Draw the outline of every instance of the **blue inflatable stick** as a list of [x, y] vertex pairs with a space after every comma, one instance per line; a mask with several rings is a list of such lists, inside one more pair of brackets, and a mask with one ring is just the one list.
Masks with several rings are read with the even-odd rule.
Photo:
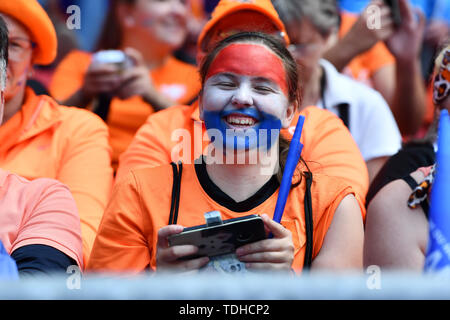
[[15, 262], [10, 256], [7, 252], [3, 245], [1, 241], [0, 242], [0, 280], [15, 280], [19, 279], [17, 266]]
[[425, 271], [440, 272], [450, 272], [450, 179], [450, 119], [447, 110], [442, 110], [439, 125], [438, 144], [436, 174], [435, 179], [432, 186], [429, 219], [429, 239], [427, 252], [424, 267]]
[[280, 223], [284, 210], [289, 192], [292, 184], [292, 180], [293, 174], [297, 165], [304, 145], [300, 142], [303, 126], [305, 120], [305, 116], [300, 116], [298, 120], [294, 134], [289, 146], [289, 149], [287, 159], [284, 170], [279, 193], [274, 213], [273, 220], [276, 222]]

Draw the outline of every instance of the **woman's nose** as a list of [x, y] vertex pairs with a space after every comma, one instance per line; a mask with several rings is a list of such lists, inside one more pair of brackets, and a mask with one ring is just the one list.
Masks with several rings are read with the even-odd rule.
[[240, 86], [235, 92], [235, 93], [232, 98], [232, 104], [236, 107], [242, 108], [247, 107], [253, 105], [253, 99], [251, 93], [251, 89], [246, 86]]

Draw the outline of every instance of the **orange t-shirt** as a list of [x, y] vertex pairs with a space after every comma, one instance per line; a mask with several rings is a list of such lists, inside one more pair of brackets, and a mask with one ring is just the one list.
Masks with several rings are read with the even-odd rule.
[[[112, 158], [113, 167], [116, 169], [119, 155], [124, 151], [132, 140], [136, 132], [145, 121], [149, 115], [153, 113], [154, 109], [139, 96], [135, 96], [125, 100], [114, 98], [111, 103], [110, 110], [107, 121], [110, 132], [110, 142], [113, 151]], [[178, 60], [170, 56], [164, 65], [156, 69], [152, 70], [149, 74], [156, 89], [161, 93], [172, 100], [182, 104], [188, 103], [194, 99], [200, 90], [200, 81], [196, 67]], [[68, 54], [62, 62], [58, 66], [53, 77], [50, 89], [52, 96], [59, 101], [63, 101], [69, 98], [81, 88], [86, 74], [92, 59], [92, 54], [80, 51], [75, 51]]]
[[37, 179], [33, 181], [29, 181], [23, 178], [0, 169], [0, 216], [0, 241], [4, 244], [6, 251], [10, 254], [21, 247], [34, 244], [38, 244], [50, 246], [62, 252], [76, 261], [80, 268], [83, 268], [82, 247], [80, 222], [75, 202], [67, 187], [56, 181], [49, 179]]
[[[395, 59], [387, 48], [384, 43], [380, 41], [367, 51], [353, 58], [348, 65], [344, 68], [343, 73], [347, 74], [358, 81], [365, 83], [370, 86], [373, 87], [371, 79], [375, 73], [383, 67], [388, 65], [392, 65], [395, 63]], [[352, 27], [359, 17], [348, 12], [342, 12], [341, 17], [341, 26], [339, 32], [339, 37], [343, 38]]]
[[[140, 128], [131, 144], [121, 157], [116, 178], [127, 175], [129, 170], [147, 166], [157, 166], [177, 161], [181, 159], [185, 162], [192, 161], [201, 155], [209, 143], [208, 139], [202, 139], [206, 134], [206, 129], [199, 117], [198, 103], [191, 106], [177, 106], [157, 113], [149, 117], [144, 125]], [[302, 158], [306, 161], [312, 171], [341, 178], [352, 187], [360, 204], [364, 205], [369, 183], [367, 168], [363, 158], [352, 136], [341, 120], [331, 112], [314, 107], [309, 107], [302, 110], [299, 114], [305, 116], [305, 120], [301, 140], [303, 144]], [[289, 129], [283, 131], [288, 139], [292, 137], [298, 117], [296, 115]], [[179, 146], [186, 145], [187, 153], [180, 152]]]
[[[168, 225], [172, 198], [172, 166], [166, 165], [158, 167], [134, 170], [115, 185], [112, 198], [105, 212], [87, 269], [99, 271], [115, 271], [138, 272], [156, 268], [156, 250], [158, 229]], [[224, 220], [254, 214], [273, 214], [278, 195], [279, 188], [259, 201], [249, 206], [247, 212], [236, 212], [214, 200], [202, 186], [195, 169], [195, 164], [183, 165], [183, 172], [181, 181], [178, 219], [177, 223], [186, 227], [205, 224], [203, 213], [215, 210], [220, 211]], [[337, 208], [344, 197], [353, 193], [352, 188], [345, 183], [335, 178], [313, 173], [313, 182], [311, 188], [313, 220], [313, 258], [318, 255]], [[304, 261], [306, 237], [304, 215], [304, 205], [305, 179], [303, 178], [301, 184], [290, 192], [281, 223], [291, 231], [295, 248], [293, 267], [295, 271], [301, 271]]]
[[31, 89], [27, 88], [25, 100], [21, 110], [0, 127], [0, 167], [30, 180], [43, 177], [56, 179], [68, 186], [76, 202], [81, 222], [84, 256], [86, 263], [91, 250], [99, 224], [111, 192], [113, 180], [113, 172], [110, 164], [111, 160], [111, 149], [108, 143], [108, 131], [106, 126], [100, 118], [88, 111], [73, 107], [60, 106], [52, 98], [45, 96], [36, 96]]

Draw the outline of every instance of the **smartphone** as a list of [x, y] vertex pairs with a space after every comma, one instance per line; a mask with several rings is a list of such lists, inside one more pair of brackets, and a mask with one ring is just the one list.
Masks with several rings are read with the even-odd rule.
[[103, 50], [95, 53], [92, 58], [92, 63], [97, 64], [112, 64], [117, 65], [118, 69], [122, 70], [132, 66], [132, 62], [131, 60], [123, 51], [119, 50]]
[[210, 226], [206, 225], [202, 225], [186, 228], [179, 234], [173, 235], [168, 238], [169, 246], [182, 245], [194, 245], [199, 248], [198, 252], [194, 255], [183, 257], [183, 260], [191, 259], [205, 256], [212, 257], [225, 254], [234, 253], [237, 248], [246, 244], [266, 239], [266, 235], [262, 218], [258, 215], [250, 215], [248, 216], [226, 220], [221, 224]]
[[399, 2], [398, 0], [384, 0], [385, 4], [390, 7], [394, 24], [397, 28], [401, 23], [402, 19], [400, 11]]

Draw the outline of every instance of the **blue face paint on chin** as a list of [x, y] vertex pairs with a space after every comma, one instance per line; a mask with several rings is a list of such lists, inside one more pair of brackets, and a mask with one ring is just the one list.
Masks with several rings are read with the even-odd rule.
[[[205, 125], [207, 130], [217, 130], [221, 133], [223, 141], [223, 148], [234, 150], [247, 150], [255, 148], [263, 148], [270, 149], [277, 139], [282, 126], [280, 119], [267, 113], [261, 112], [252, 108], [245, 108], [247, 109], [213, 111], [204, 111], [203, 113]], [[257, 122], [255, 125], [247, 129], [233, 129], [226, 121], [226, 117], [232, 114], [238, 116], [240, 115], [254, 118]]]

